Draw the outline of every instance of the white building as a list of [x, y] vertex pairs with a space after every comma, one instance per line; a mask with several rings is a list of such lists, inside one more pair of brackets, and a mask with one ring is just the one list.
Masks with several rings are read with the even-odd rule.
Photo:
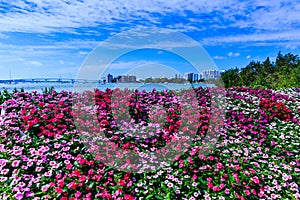
[[217, 70], [207, 70], [203, 72], [203, 79], [207, 80], [208, 79], [218, 79], [220, 76], [220, 72]]

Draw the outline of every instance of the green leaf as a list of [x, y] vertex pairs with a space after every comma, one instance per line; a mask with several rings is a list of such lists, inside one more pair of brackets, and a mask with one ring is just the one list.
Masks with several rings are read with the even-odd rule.
[[93, 188], [94, 184], [96, 183], [93, 182], [89, 184], [89, 188]]
[[146, 200], [150, 199], [155, 195], [151, 194], [147, 196], [146, 199]]

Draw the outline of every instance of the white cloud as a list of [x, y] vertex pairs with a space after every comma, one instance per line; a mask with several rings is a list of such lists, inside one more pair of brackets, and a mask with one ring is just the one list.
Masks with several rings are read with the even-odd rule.
[[[62, 55], [66, 55], [66, 53], [70, 53], [70, 49], [71, 50], [90, 49], [91, 50], [97, 46], [100, 43], [96, 41], [82, 40], [69, 40], [71, 41], [61, 42], [52, 42], [48, 44], [44, 45], [34, 45], [36, 44], [28, 45], [17, 45], [1, 43], [0, 41], [0, 55], [7, 57], [12, 57], [12, 59], [15, 59], [15, 57], [27, 56], [31, 57], [32, 56], [41, 56]], [[79, 51], [80, 56], [81, 55], [86, 55], [90, 52], [86, 51]]]
[[[216, 9], [221, 9], [224, 5], [223, 1], [214, 1], [212, 4], [210, 1], [206, 0], [201, 4], [194, 0], [175, 0], [171, 2], [159, 0], [150, 1], [130, 0], [122, 0], [116, 1], [104, 0], [100, 1], [86, 0], [77, 1], [43, 0], [31, 0], [31, 2], [25, 2], [21, 0], [15, 0], [14, 2], [10, 2], [10, 8], [4, 13], [0, 14], [0, 22], [1, 26], [0, 31], [13, 31], [46, 33], [50, 32], [71, 31], [75, 28], [82, 27], [95, 26], [101, 23], [110, 23], [127, 20], [128, 22], [141, 19], [152, 24], [160, 24], [160, 19], [151, 14], [154, 13], [159, 13], [165, 15], [168, 13], [175, 13], [181, 15], [185, 15], [185, 10], [190, 10], [194, 12], [210, 12]], [[196, 27], [191, 26], [190, 29], [195, 29]]]
[[274, 32], [249, 34], [245, 34], [231, 35], [219, 37], [206, 38], [202, 40], [202, 43], [206, 45], [211, 45], [224, 44], [224, 45], [236, 43], [245, 43], [243, 44], [251, 43], [251, 45], [259, 45], [263, 46], [268, 45], [278, 45], [282, 46], [291, 45], [291, 44], [295, 46], [295, 45], [300, 43], [300, 31], [298, 30], [293, 30], [295, 31]]
[[236, 52], [237, 53], [229, 52], [228, 55], [230, 57], [236, 57], [240, 56], [240, 53]]
[[295, 44], [287, 44], [285, 47], [285, 48], [293, 50], [297, 49], [297, 45]]
[[109, 69], [114, 69], [112, 70], [121, 69], [131, 69], [135, 67], [147, 65], [152, 64], [157, 64], [157, 62], [153, 61], [140, 60], [136, 61], [124, 62], [124, 61], [112, 63], [109, 67]]
[[79, 54], [82, 55], [87, 55], [89, 52], [84, 51], [80, 51]]
[[[281, 0], [267, 1], [251, 0], [247, 1], [231, 0], [226, 1], [222, 0], [214, 0], [216, 1], [204, 0], [200, 1], [194, 0], [175, 0], [171, 1], [155, 0], [148, 1], [132, 0], [115, 0], [117, 1], [105, 0], [98, 1], [90, 0], [63, 0], [32, 0], [28, 1], [17, 0], [8, 2], [9, 6], [5, 11], [0, 14], [0, 31], [9, 31], [32, 32], [44, 33], [55, 32], [76, 32], [76, 28], [112, 24], [116, 22], [122, 22], [126, 28], [129, 24], [136, 26], [135, 20], [142, 20], [144, 26], [163, 24], [163, 17], [172, 14], [186, 17], [187, 22], [177, 22], [167, 23], [168, 28], [181, 31], [200, 31], [207, 28], [207, 22], [211, 23], [211, 27], [230, 27], [247, 28], [263, 30], [289, 30], [298, 26], [300, 22], [300, 6], [298, 2], [293, 0]], [[190, 11], [200, 16], [203, 14], [206, 16], [200, 17], [187, 17], [186, 11]], [[205, 17], [214, 11], [214, 17]], [[220, 25], [220, 21], [225, 22]]]
[[247, 55], [246, 58], [249, 59], [251, 58], [251, 55]]
[[226, 57], [224, 56], [215, 56], [212, 58], [217, 59], [226, 59]]
[[235, 26], [243, 28], [246, 27], [265, 30], [287, 30], [299, 25], [300, 20], [299, 15], [300, 9], [299, 2], [293, 0], [289, 0], [281, 1], [283, 0], [267, 1], [259, 1], [254, 0], [246, 2], [245, 7], [240, 8], [246, 12], [243, 16], [246, 18], [243, 20], [236, 20], [234, 23]]
[[42, 66], [42, 63], [38, 61], [29, 61], [25, 63], [28, 64], [32, 66]]
[[[98, 1], [90, 0], [30, 0], [28, 1], [17, 0], [13, 1], [6, 1], [9, 6], [0, 13], [0, 38], [4, 39], [8, 37], [7, 32], [15, 32], [38, 33], [44, 34], [66, 32], [79, 34], [78, 28], [86, 28], [85, 34], [97, 35], [104, 34], [93, 27], [97, 27], [102, 30], [107, 30], [111, 34], [136, 27], [149, 27], [158, 26], [172, 29], [176, 31], [194, 33], [203, 38], [200, 44], [207, 45], [213, 45], [237, 43], [251, 43], [251, 45], [272, 45], [276, 44], [293, 50], [299, 46], [300, 40], [300, 33], [299, 29], [300, 21], [300, 5], [297, 1], [291, 0], [281, 0], [267, 1], [251, 0], [247, 1], [231, 0], [226, 1], [222, 0], [211, 1], [207, 0], [200, 1], [194, 0], [176, 0], [172, 1], [154, 0], [150, 1], [130, 0], [115, 0], [117, 1], [105, 0]], [[93, 49], [98, 43], [94, 41], [87, 42], [79, 40], [38, 47], [48, 49], [56, 49], [55, 45], [59, 45], [64, 49], [86, 48]], [[222, 30], [232, 28], [237, 28], [242, 31], [237, 32], [233, 35], [222, 36], [218, 35], [218, 29]], [[204, 37], [201, 35], [201, 31], [206, 31], [217, 30], [213, 37]], [[170, 21], [169, 16], [182, 16], [185, 20]], [[163, 44], [171, 48], [184, 45], [179, 42], [172, 44]], [[248, 29], [254, 34], [246, 34]], [[186, 13], [193, 13], [197, 15], [191, 16]], [[122, 25], [114, 26], [120, 21]]]

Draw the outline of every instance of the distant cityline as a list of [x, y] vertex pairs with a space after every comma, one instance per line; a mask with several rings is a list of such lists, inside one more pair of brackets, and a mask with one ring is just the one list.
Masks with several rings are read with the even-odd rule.
[[[77, 83], [104, 83], [102, 84], [109, 83], [134, 83], [139, 82], [141, 81], [137, 81], [137, 77], [134, 75], [119, 75], [114, 77], [112, 74], [108, 74], [100, 80], [77, 79], [65, 78], [30, 78], [18, 79], [0, 80], [0, 83], [8, 84], [29, 83], [68, 83], [72, 84]], [[176, 74], [173, 79], [183, 79], [190, 82], [194, 82], [202, 80], [214, 79], [216, 80], [220, 78], [221, 72], [217, 70], [207, 70], [202, 73], [195, 73], [191, 72], [185, 73], [182, 78], [182, 74]], [[144, 80], [149, 79], [148, 77]]]
[[[221, 72], [218, 70], [206, 70], [201, 73], [197, 73], [189, 72], [185, 73], [183, 77], [182, 78], [181, 74], [175, 74], [175, 79], [184, 79], [191, 82], [196, 82], [202, 80], [214, 79], [215, 80], [219, 79]], [[132, 75], [121, 75], [114, 77], [113, 75], [109, 74], [107, 74], [106, 77], [103, 78], [103, 82], [106, 83], [115, 83], [113, 82], [119, 83], [117, 82], [124, 83], [128, 83], [137, 82], [137, 80], [136, 76]], [[146, 77], [145, 81], [147, 79]]]

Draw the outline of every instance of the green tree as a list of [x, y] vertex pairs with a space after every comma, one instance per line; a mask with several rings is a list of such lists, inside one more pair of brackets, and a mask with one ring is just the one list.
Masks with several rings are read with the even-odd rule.
[[225, 71], [221, 76], [221, 78], [224, 84], [224, 87], [228, 88], [234, 86], [240, 86], [241, 84], [241, 79], [238, 68], [237, 67], [234, 69], [230, 69]]
[[242, 81], [242, 85], [245, 86], [251, 86], [258, 78], [259, 72], [261, 72], [262, 66], [260, 62], [251, 61], [246, 67], [241, 69], [240, 76]]

